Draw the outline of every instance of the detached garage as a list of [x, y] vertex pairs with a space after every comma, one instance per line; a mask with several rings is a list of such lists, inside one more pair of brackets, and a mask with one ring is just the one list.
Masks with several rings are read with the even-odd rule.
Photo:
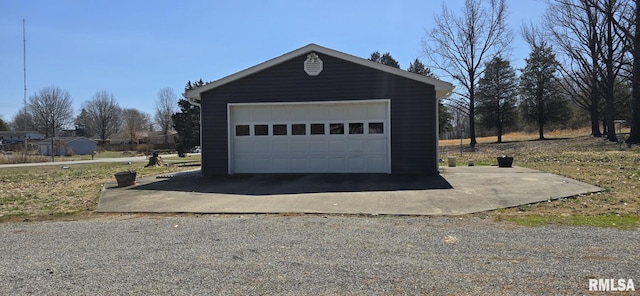
[[438, 174], [438, 99], [449, 95], [453, 88], [451, 84], [370, 61], [316, 45], [311, 44], [294, 51], [237, 73], [188, 91], [186, 95], [192, 103], [201, 105], [201, 124], [202, 174], [207, 175], [246, 173], [361, 173]]

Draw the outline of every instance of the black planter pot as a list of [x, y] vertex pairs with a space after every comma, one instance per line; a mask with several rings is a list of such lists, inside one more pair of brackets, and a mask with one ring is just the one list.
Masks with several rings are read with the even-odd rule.
[[123, 172], [120, 172], [113, 174], [116, 179], [118, 186], [119, 187], [123, 187], [130, 186], [135, 184], [136, 174], [136, 172], [132, 172], [127, 171]]
[[502, 157], [497, 157], [498, 165], [500, 167], [512, 167], [513, 159], [513, 157], [504, 156]]

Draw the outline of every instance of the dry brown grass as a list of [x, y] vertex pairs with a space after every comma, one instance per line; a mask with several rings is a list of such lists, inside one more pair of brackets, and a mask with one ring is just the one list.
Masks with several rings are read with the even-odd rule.
[[[514, 157], [514, 165], [536, 169], [568, 177], [604, 188], [606, 192], [547, 202], [490, 212], [488, 215], [497, 219], [527, 216], [535, 217], [618, 216], [625, 217], [629, 216], [638, 217], [640, 213], [640, 147], [608, 142], [604, 139], [591, 137], [581, 132], [572, 131], [568, 133], [548, 133], [548, 140], [534, 140], [536, 135], [519, 134], [506, 136], [501, 144], [495, 143], [496, 139], [482, 139], [475, 152], [471, 152], [468, 147], [464, 147], [461, 158], [459, 142], [454, 145], [444, 140], [440, 150], [443, 159], [448, 155], [457, 156], [460, 165], [466, 165], [467, 158], [476, 160], [476, 164], [485, 165], [497, 164], [496, 157], [507, 154]], [[527, 140], [512, 141], [523, 138]]]
[[[583, 136], [590, 136], [590, 128], [580, 128], [582, 129], [568, 130], [554, 130], [545, 132], [545, 138], [553, 139], [562, 138], [569, 138]], [[539, 137], [537, 133], [514, 132], [503, 135], [502, 138], [503, 142], [526, 141], [535, 140]], [[460, 139], [450, 139], [446, 140], [440, 140], [440, 146], [451, 146], [460, 145]], [[490, 137], [480, 137], [476, 139], [478, 143], [483, 144], [493, 143], [497, 142], [497, 136]], [[469, 145], [471, 140], [467, 138], [462, 140], [463, 145]]]
[[[469, 151], [468, 144], [463, 147], [462, 158], [460, 152], [459, 140], [441, 141], [440, 153], [443, 160], [448, 155], [458, 156], [459, 165], [466, 165], [468, 157], [474, 159], [477, 165], [496, 165], [496, 157], [506, 154], [514, 157], [514, 165], [532, 168], [561, 175], [602, 187], [605, 192], [482, 213], [476, 215], [501, 220], [509, 220], [528, 225], [541, 225], [546, 224], [612, 226], [617, 224], [638, 225], [640, 214], [640, 146], [629, 147], [609, 142], [603, 139], [588, 137], [588, 131], [557, 132], [547, 133], [548, 140], [538, 141], [536, 134], [511, 134], [503, 136], [505, 143], [497, 144], [495, 137], [480, 139], [475, 152]], [[14, 221], [60, 219], [82, 219], [92, 217], [104, 217], [93, 213], [99, 197], [102, 184], [114, 182], [113, 173], [133, 168], [140, 175], [152, 175], [194, 168], [188, 167], [143, 168], [145, 162], [131, 165], [114, 163], [113, 164], [70, 165], [67, 170], [59, 166], [45, 166], [26, 168], [0, 168], [0, 221]], [[169, 163], [173, 161], [194, 161], [191, 157], [186, 159], [164, 159]]]
[[15, 168], [0, 168], [0, 221], [48, 220], [53, 219], [77, 219], [90, 217], [95, 215], [93, 212], [97, 204], [103, 184], [108, 183], [116, 183], [113, 174], [117, 172], [131, 169], [137, 171], [139, 176], [153, 175], [192, 169], [195, 167], [183, 167], [175, 166], [144, 168], [145, 163], [134, 163], [130, 165], [123, 163], [98, 163], [94, 164], [61, 165]]

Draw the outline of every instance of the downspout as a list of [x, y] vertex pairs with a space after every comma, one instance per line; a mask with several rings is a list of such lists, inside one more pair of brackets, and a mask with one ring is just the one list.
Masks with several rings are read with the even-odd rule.
[[[198, 101], [198, 100], [195, 99], [190, 97], [187, 97], [188, 102], [192, 105], [199, 107], [201, 107], [201, 105]], [[185, 96], [186, 98], [186, 93]]]
[[436, 102], [435, 106], [436, 114], [436, 133], [435, 131], [436, 137], [436, 174], [440, 176], [440, 149], [439, 145], [440, 137], [440, 131], [439, 120], [440, 122], [439, 115], [440, 117], [439, 110], [439, 105], [441, 100], [445, 98], [447, 98], [451, 96], [455, 87], [451, 84], [450, 85], [449, 83], [450, 87], [445, 94], [441, 95], [440, 96], [436, 94]]
[[203, 174], [202, 168], [203, 158], [205, 154], [203, 153], [204, 149], [203, 136], [202, 115], [202, 110], [200, 100], [194, 99], [196, 98], [188, 97], [185, 92], [184, 97], [186, 97], [188, 101], [191, 105], [199, 107], [200, 111], [199, 126], [200, 124], [200, 141], [201, 161], [201, 168], [200, 173]]

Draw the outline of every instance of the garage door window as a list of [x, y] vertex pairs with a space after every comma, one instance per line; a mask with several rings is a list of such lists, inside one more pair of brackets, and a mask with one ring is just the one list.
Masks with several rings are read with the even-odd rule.
[[236, 136], [249, 136], [250, 131], [249, 129], [249, 125], [236, 125], [235, 130], [236, 128]]
[[324, 135], [325, 133], [325, 128], [324, 124], [311, 124], [311, 134], [314, 135]]
[[275, 124], [277, 125], [273, 125], [273, 135], [287, 135], [287, 125], [285, 124]]
[[363, 123], [349, 123], [349, 134], [363, 134]]
[[372, 122], [370, 123], [369, 124], [369, 134], [383, 134], [384, 132], [384, 127], [382, 122]]
[[306, 135], [306, 124], [292, 124], [292, 135]]
[[342, 123], [331, 123], [330, 126], [330, 134], [344, 134], [344, 124]]
[[264, 136], [268, 135], [268, 125], [254, 125], [254, 135], [259, 136]]

